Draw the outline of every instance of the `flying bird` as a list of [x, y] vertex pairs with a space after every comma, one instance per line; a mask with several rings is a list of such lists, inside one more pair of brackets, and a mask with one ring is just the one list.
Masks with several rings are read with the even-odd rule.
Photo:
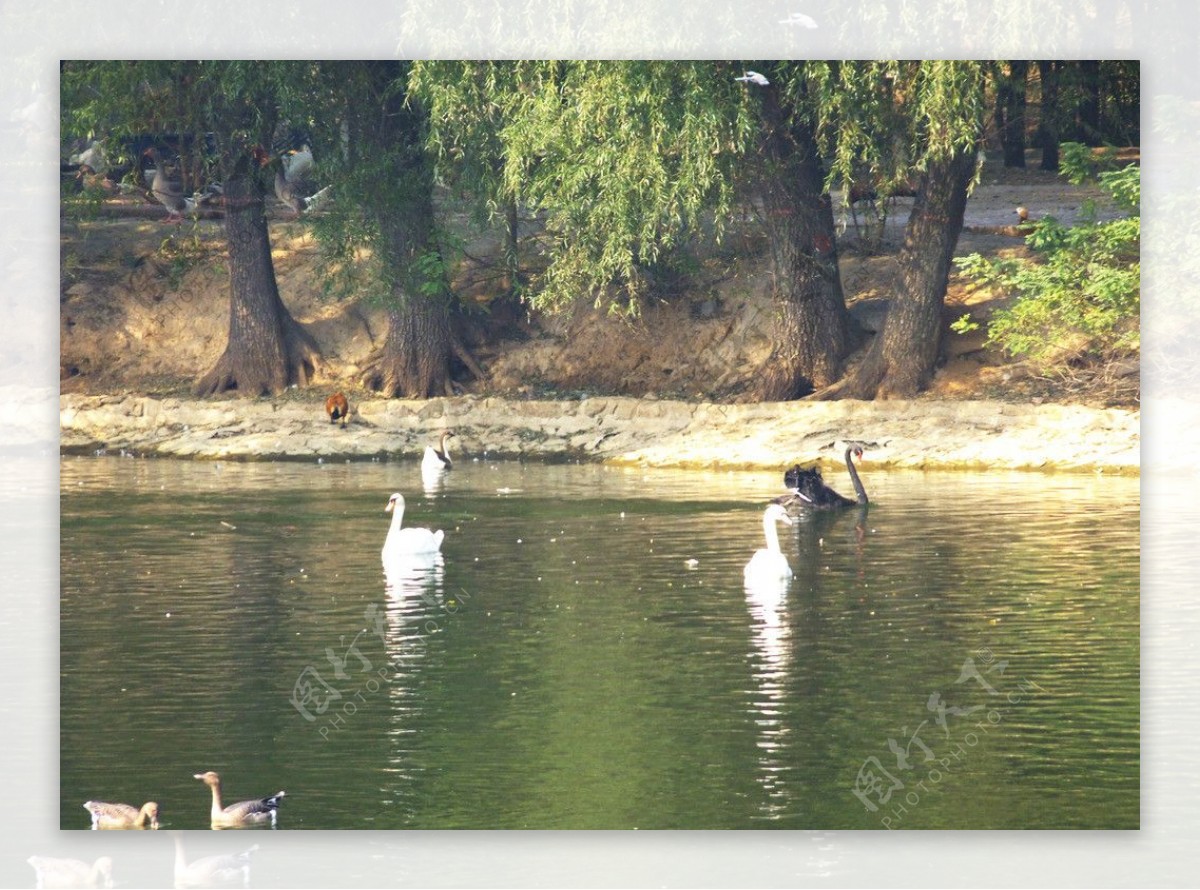
[[767, 86], [770, 82], [765, 76], [760, 73], [753, 71], [746, 71], [744, 76], [736, 77], [735, 80], [743, 82], [753, 83], [759, 86]]

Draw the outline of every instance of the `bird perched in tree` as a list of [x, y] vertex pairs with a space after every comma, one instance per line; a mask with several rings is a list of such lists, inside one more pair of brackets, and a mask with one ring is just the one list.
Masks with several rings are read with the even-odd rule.
[[770, 82], [765, 76], [758, 72], [747, 70], [743, 76], [736, 77], [735, 80], [743, 82], [752, 83], [759, 86], [767, 86]]
[[345, 395], [341, 391], [328, 396], [325, 402], [325, 409], [331, 423], [339, 422], [344, 429], [348, 421], [349, 409], [348, 401]]

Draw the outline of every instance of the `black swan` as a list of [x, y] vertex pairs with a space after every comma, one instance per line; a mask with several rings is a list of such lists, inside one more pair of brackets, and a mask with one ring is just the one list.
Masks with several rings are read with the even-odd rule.
[[857, 504], [864, 505], [869, 504], [869, 499], [855, 467], [853, 458], [863, 459], [864, 446], [861, 442], [849, 442], [846, 447], [845, 460], [857, 497], [853, 500], [840, 494], [825, 484], [819, 468], [801, 468], [798, 464], [784, 472], [784, 482], [790, 493], [774, 498], [773, 502], [789, 508], [814, 509], [836, 509]]

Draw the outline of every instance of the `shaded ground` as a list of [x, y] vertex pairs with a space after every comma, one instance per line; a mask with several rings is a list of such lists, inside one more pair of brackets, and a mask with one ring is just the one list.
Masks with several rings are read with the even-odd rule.
[[[594, 310], [588, 300], [557, 318], [530, 317], [523, 307], [498, 298], [500, 277], [486, 259], [493, 244], [473, 243], [456, 283], [467, 309], [459, 323], [460, 335], [486, 374], [478, 380], [462, 365], [454, 376], [462, 392], [517, 397], [612, 395], [736, 402], [770, 354], [770, 279], [764, 247], [751, 221], [682, 283], [660, 282], [659, 297], [636, 322], [625, 322]], [[178, 228], [161, 224], [162, 210], [133, 195], [115, 199], [91, 221], [64, 221], [62, 229], [61, 388], [64, 393], [116, 393], [181, 394], [216, 361], [224, 347], [228, 324], [228, 278], [220, 220], [203, 219]], [[291, 312], [312, 331], [324, 354], [318, 385], [291, 398], [319, 400], [333, 387], [366, 399], [356, 383], [360, 366], [385, 333], [383, 312], [361, 300], [336, 300], [323, 294], [316, 243], [305, 224], [276, 216], [270, 222], [279, 289]], [[1043, 378], [984, 344], [984, 330], [961, 336], [947, 330], [940, 367], [925, 400], [981, 399], [1136, 406], [1139, 377], [1136, 365], [1080, 369], [1057, 379]], [[1049, 213], [1068, 222], [1100, 192], [1036, 170], [987, 169], [970, 202], [957, 254], [1022, 255], [1025, 250], [1014, 209], [1024, 205], [1035, 218]], [[896, 256], [911, 200], [899, 199], [891, 209], [882, 241], [868, 251], [848, 217], [841, 252], [841, 273], [847, 299], [867, 338], [891, 292]], [[974, 292], [954, 275], [947, 297], [946, 325], [967, 311], [981, 321], [999, 304], [993, 294]]]

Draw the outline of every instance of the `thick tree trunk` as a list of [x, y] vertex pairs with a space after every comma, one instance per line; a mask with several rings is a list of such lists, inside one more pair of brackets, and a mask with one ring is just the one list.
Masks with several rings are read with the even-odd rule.
[[951, 261], [962, 228], [968, 187], [975, 170], [976, 152], [968, 150], [944, 161], [932, 162], [922, 177], [899, 259], [900, 289], [893, 299], [882, 331], [877, 334], [860, 366], [844, 380], [816, 395], [819, 400], [842, 398], [881, 399], [913, 397], [932, 377], [940, 346], [941, 318]]
[[304, 385], [313, 377], [320, 353], [315, 341], [290, 314], [280, 299], [274, 272], [261, 189], [250, 175], [243, 173], [227, 179], [225, 186], [226, 209], [225, 218], [230, 274], [230, 326], [226, 349], [214, 367], [197, 381], [194, 392], [202, 396], [233, 389], [246, 396], [277, 394], [293, 384]]
[[424, 148], [424, 111], [415, 103], [406, 102], [404, 93], [386, 89], [388, 82], [402, 75], [398, 63], [380, 62], [373, 71], [387, 106], [373, 123], [364, 128], [364, 147], [392, 160], [387, 173], [395, 182], [368, 210], [376, 217], [380, 231], [382, 256], [392, 283], [388, 333], [379, 350], [369, 359], [362, 376], [363, 384], [390, 397], [427, 398], [450, 393], [450, 290], [430, 235], [434, 228], [432, 168]]
[[1059, 168], [1059, 144], [1060, 122], [1059, 95], [1059, 78], [1060, 62], [1042, 60], [1038, 64], [1041, 92], [1039, 139], [1042, 152], [1041, 169], [1056, 172]]
[[776, 314], [773, 352], [749, 397], [770, 402], [799, 398], [838, 379], [847, 341], [847, 316], [839, 272], [831, 200], [824, 187], [817, 146], [810, 127], [796, 116], [788, 121], [778, 101], [774, 85], [764, 89], [764, 170], [762, 192], [765, 226], [771, 248]]
[[1001, 136], [1005, 167], [1025, 168], [1026, 85], [1028, 70], [1028, 61], [1010, 61], [1007, 72], [1000, 77], [997, 93], [996, 123]]
[[450, 321], [447, 302], [419, 296], [411, 297], [397, 289], [388, 312], [388, 331], [382, 346], [370, 360], [362, 377], [363, 384], [389, 398], [426, 398], [451, 394], [448, 356], [450, 348]]

